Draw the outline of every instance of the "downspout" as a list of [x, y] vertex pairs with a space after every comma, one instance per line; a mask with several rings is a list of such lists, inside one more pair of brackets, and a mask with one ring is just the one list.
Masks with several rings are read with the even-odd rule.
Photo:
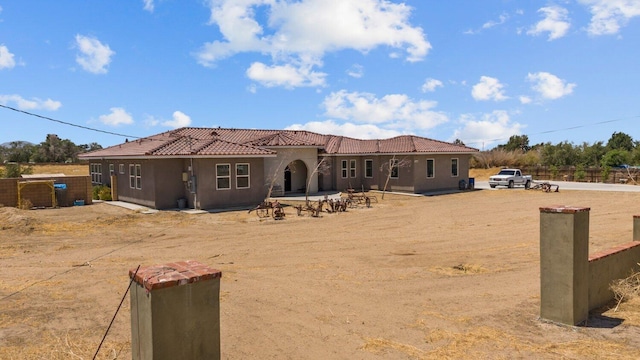
[[197, 210], [197, 180], [195, 177], [194, 173], [193, 158], [190, 158], [191, 180], [191, 181], [195, 183], [192, 185], [193, 189], [193, 206], [194, 210]]

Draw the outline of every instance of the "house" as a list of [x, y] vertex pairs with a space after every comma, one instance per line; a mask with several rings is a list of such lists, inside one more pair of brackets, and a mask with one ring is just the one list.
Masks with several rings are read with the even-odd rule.
[[319, 134], [307, 131], [206, 128], [185, 127], [79, 155], [81, 159], [89, 161], [92, 183], [111, 186], [117, 199], [159, 209], [175, 208], [180, 202], [191, 208], [210, 209], [259, 204], [266, 197], [270, 188], [272, 196], [307, 191], [311, 194], [321, 191], [353, 189], [382, 190], [387, 182], [387, 190], [417, 193], [458, 188], [461, 179], [468, 183], [469, 162], [476, 149], [460, 145], [409, 135], [377, 140], [362, 140], [341, 136]]

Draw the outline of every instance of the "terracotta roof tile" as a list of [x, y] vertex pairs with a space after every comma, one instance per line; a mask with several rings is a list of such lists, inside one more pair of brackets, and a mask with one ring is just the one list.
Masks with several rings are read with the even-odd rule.
[[78, 157], [88, 159], [100, 157], [173, 156], [223, 156], [227, 155], [268, 156], [275, 154], [278, 147], [303, 146], [316, 146], [328, 154], [371, 154], [380, 153], [384, 154], [403, 153], [475, 153], [477, 149], [422, 137], [407, 135], [381, 140], [363, 140], [340, 136], [317, 134], [309, 131], [289, 130], [270, 130], [185, 127], [136, 140], [81, 155]]

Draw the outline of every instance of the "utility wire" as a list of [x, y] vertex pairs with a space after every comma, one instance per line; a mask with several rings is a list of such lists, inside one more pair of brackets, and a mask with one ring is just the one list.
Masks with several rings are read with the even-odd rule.
[[[640, 118], [640, 114], [636, 116], [633, 116], [602, 121], [588, 124], [579, 125], [558, 129], [543, 131], [536, 133], [524, 134], [528, 136], [533, 136], [537, 135], [554, 133], [582, 128], [599, 125], [616, 122], [627, 120], [631, 119]], [[482, 141], [469, 142], [468, 144], [484, 144], [485, 142], [490, 143], [504, 140], [508, 140], [510, 138], [496, 138], [498, 139], [493, 139]]]
[[128, 138], [133, 138], [137, 139], [141, 138], [141, 137], [122, 134], [104, 130], [89, 127], [51, 118], [33, 113], [21, 110], [8, 106], [0, 104], [0, 107], [17, 112], [36, 117], [46, 120], [66, 125], [83, 129], [91, 131], [97, 132]]

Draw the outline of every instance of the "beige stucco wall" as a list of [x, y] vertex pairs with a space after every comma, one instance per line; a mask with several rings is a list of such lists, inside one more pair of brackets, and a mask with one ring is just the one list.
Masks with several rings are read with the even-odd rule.
[[[273, 180], [275, 187], [284, 190], [284, 170], [289, 164], [297, 160], [302, 161], [306, 167], [307, 180], [312, 173], [318, 162], [318, 148], [271, 148], [271, 150], [277, 151], [277, 157], [273, 158], [265, 158], [264, 164], [265, 194]], [[316, 193], [318, 190], [318, 177], [316, 173], [312, 175], [308, 193]], [[296, 169], [299, 175], [304, 169]], [[300, 188], [299, 184], [293, 188]]]
[[624, 249], [609, 255], [589, 260], [589, 309], [594, 309], [606, 304], [614, 298], [614, 294], [610, 289], [611, 282], [617, 279], [622, 279], [628, 277], [632, 271], [637, 272], [640, 268], [637, 263], [640, 262], [640, 242], [635, 242], [622, 246]]

